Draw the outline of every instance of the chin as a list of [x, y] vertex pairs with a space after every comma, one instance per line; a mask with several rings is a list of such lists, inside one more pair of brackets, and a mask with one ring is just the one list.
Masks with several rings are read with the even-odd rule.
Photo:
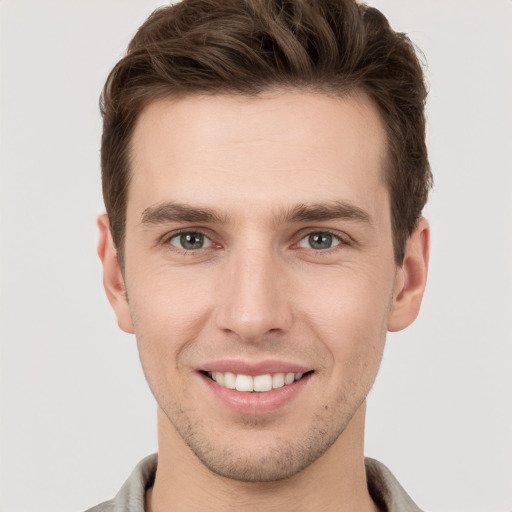
[[[349, 416], [340, 421], [325, 422], [325, 418], [312, 424], [301, 432], [294, 432], [294, 436], [274, 433], [268, 428], [259, 432], [249, 431], [235, 435], [229, 434], [223, 440], [214, 435], [214, 428], [203, 429], [198, 422], [193, 426], [182, 417], [178, 420], [171, 421], [179, 435], [203, 465], [215, 474], [235, 481], [256, 483], [271, 482], [290, 478], [304, 470], [322, 456], [336, 441], [343, 432], [350, 420]], [[331, 428], [325, 428], [327, 424]]]
[[235, 453], [233, 449], [221, 452], [217, 451], [214, 457], [196, 453], [203, 465], [216, 474], [229, 479], [243, 482], [260, 483], [277, 481], [290, 478], [299, 473], [320, 457], [328, 449], [330, 444], [324, 442], [314, 447], [297, 446], [292, 444], [282, 445], [275, 449], [258, 450], [257, 454], [249, 455], [242, 447], [238, 448], [239, 453]]

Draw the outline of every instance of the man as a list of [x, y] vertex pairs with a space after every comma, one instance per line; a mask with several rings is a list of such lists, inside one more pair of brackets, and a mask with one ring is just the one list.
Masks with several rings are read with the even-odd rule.
[[92, 511], [237, 510], [415, 511], [419, 510], [384, 465], [364, 457], [363, 443], [366, 397], [376, 377], [388, 331], [402, 330], [415, 320], [426, 283], [430, 228], [421, 215], [431, 181], [425, 142], [424, 104], [426, 95], [421, 68], [408, 38], [392, 31], [381, 12], [349, 0], [225, 0], [186, 0], [154, 12], [131, 41], [128, 51], [109, 76], [103, 94], [102, 177], [107, 213], [99, 218], [100, 239], [98, 251], [103, 263], [105, 289], [122, 330], [136, 334], [140, 357], [148, 383], [158, 403], [158, 454], [141, 461], [115, 499], [95, 507]]

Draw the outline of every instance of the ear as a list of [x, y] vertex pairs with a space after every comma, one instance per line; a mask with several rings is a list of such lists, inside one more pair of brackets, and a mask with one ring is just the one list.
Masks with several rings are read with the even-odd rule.
[[120, 267], [110, 229], [110, 225], [108, 217], [106, 213], [98, 215], [97, 224], [99, 231], [99, 237], [97, 251], [103, 266], [103, 284], [108, 299], [116, 315], [119, 327], [124, 331], [131, 334], [134, 333], [133, 325], [124, 282], [124, 278]]
[[402, 330], [411, 324], [418, 315], [426, 284], [430, 249], [430, 228], [426, 219], [420, 218], [414, 231], [407, 242], [405, 256], [402, 265], [397, 271], [392, 305], [388, 323], [388, 330], [392, 332]]

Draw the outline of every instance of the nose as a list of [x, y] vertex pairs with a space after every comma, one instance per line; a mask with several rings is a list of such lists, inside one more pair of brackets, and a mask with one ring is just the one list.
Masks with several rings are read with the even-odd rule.
[[254, 248], [234, 252], [225, 264], [219, 285], [218, 303], [216, 319], [217, 327], [223, 331], [234, 334], [242, 341], [252, 343], [264, 341], [270, 337], [285, 333], [289, 330], [292, 322], [292, 310], [291, 291], [287, 283], [282, 261], [270, 251]]

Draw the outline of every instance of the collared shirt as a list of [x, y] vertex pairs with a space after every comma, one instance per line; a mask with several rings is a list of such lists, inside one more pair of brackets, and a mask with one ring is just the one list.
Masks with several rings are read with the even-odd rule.
[[[145, 498], [146, 490], [152, 486], [154, 482], [157, 464], [157, 453], [143, 459], [135, 468], [114, 499], [98, 505], [85, 512], [145, 512]], [[412, 500], [386, 466], [372, 458], [365, 458], [368, 487], [371, 497], [383, 512], [422, 512]]]

